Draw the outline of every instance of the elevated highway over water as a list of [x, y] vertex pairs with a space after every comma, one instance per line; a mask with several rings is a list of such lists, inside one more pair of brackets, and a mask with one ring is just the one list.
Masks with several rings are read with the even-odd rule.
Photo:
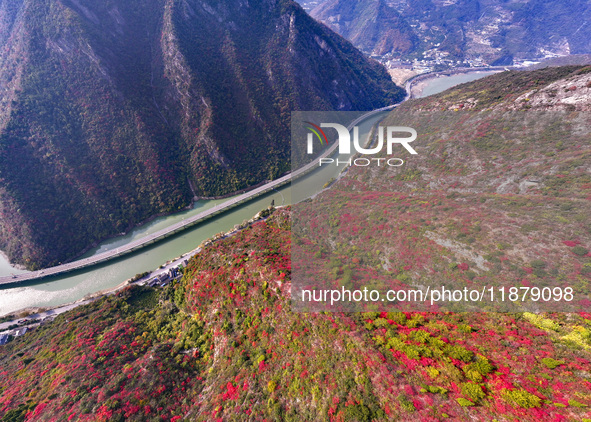
[[[132, 253], [176, 234], [218, 215], [287, 184], [292, 181], [307, 174], [317, 168], [317, 161], [315, 160], [301, 168], [278, 179], [271, 181], [202, 212], [140, 239], [131, 242], [118, 248], [72, 262], [36, 271], [15, 275], [0, 277], [0, 285], [18, 284], [60, 275], [80, 270], [110, 261]], [[394, 108], [398, 105], [394, 105], [374, 110], [364, 114], [349, 125], [349, 129], [363, 121], [377, 114]], [[334, 154], [338, 146], [338, 142], [334, 142], [319, 158], [328, 157]]]

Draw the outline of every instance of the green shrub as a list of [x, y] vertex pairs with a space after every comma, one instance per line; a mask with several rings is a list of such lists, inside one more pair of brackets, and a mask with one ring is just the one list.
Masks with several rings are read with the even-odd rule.
[[573, 399], [569, 399], [568, 403], [570, 406], [583, 408], [588, 406], [584, 404], [577, 401]]
[[436, 378], [440, 373], [440, 371], [433, 367], [431, 366], [429, 366], [425, 368], [425, 369], [430, 378]]
[[406, 316], [403, 312], [388, 312], [387, 314], [387, 318], [394, 321], [395, 322], [400, 325], [406, 324], [405, 323], [407, 319]]
[[546, 262], [542, 260], [533, 260], [530, 264], [532, 268], [537, 269], [542, 269], [546, 267]]
[[385, 340], [384, 336], [378, 335], [379, 336], [375, 336], [373, 339], [378, 347], [385, 344]]
[[415, 328], [419, 326], [423, 325], [425, 319], [422, 315], [418, 314], [416, 314], [406, 321], [406, 325], [410, 328]]
[[274, 380], [270, 380], [268, 383], [267, 388], [269, 393], [273, 393], [276, 389], [277, 385], [275, 381]]
[[388, 327], [389, 325], [388, 321], [386, 319], [382, 318], [376, 318], [373, 323], [375, 327], [380, 328]]
[[531, 323], [539, 328], [546, 330], [550, 330], [557, 331], [559, 330], [559, 325], [551, 319], [545, 318], [538, 314], [533, 314], [528, 312], [524, 312], [522, 316]]
[[547, 357], [542, 359], [542, 362], [547, 368], [552, 369], [564, 364], [566, 362], [562, 361], [556, 360], [552, 358]]
[[588, 254], [588, 250], [585, 248], [579, 245], [577, 246], [576, 246], [572, 249], [573, 253], [574, 253], [579, 256], [583, 256]]
[[459, 360], [465, 362], [469, 362], [473, 359], [474, 353], [458, 345], [454, 345], [452, 346], [448, 346], [445, 351], [448, 357]]
[[475, 278], [476, 278], [477, 274], [474, 271], [470, 270], [464, 274], [467, 279], [472, 280]]
[[476, 361], [465, 366], [464, 366], [463, 370], [465, 373], [467, 378], [475, 382], [481, 382], [484, 376], [490, 373], [494, 370], [494, 367], [489, 363], [488, 359], [482, 356], [478, 356]]
[[406, 345], [404, 342], [399, 339], [395, 337], [393, 337], [388, 340], [386, 344], [386, 348], [388, 349], [392, 349], [400, 351], [402, 351]]
[[491, 365], [487, 358], [483, 356], [478, 356], [477, 360], [469, 366], [473, 366], [475, 370], [477, 370], [480, 374], [485, 375], [491, 373], [494, 369], [493, 365]]
[[448, 390], [442, 387], [436, 386], [428, 386], [424, 389], [427, 391], [434, 394], [445, 394], [449, 391]]
[[366, 421], [368, 422], [371, 421], [371, 410], [367, 406], [360, 404], [356, 404], [358, 405], [354, 405], [346, 407], [347, 420], [352, 420], [361, 422]]
[[464, 398], [458, 398], [457, 401], [460, 406], [466, 407], [470, 406], [474, 406], [474, 403]]
[[422, 344], [426, 343], [429, 337], [430, 337], [430, 333], [427, 332], [422, 330], [418, 330], [416, 331], [412, 331], [410, 335], [411, 339], [417, 342]]
[[461, 386], [462, 395], [463, 394], [468, 397], [474, 403], [478, 402], [483, 399], [486, 395], [483, 391], [481, 386], [475, 383], [463, 383]]
[[379, 315], [379, 313], [377, 312], [367, 312], [362, 314], [363, 319], [368, 319], [372, 320], [376, 319]]
[[528, 408], [536, 408], [541, 406], [542, 400], [538, 397], [522, 389], [516, 390], [512, 390], [504, 389], [501, 394], [504, 399], [513, 405], [517, 407]]
[[412, 345], [406, 345], [403, 349], [404, 353], [411, 359], [418, 359], [422, 356], [421, 355], [422, 348]]
[[400, 394], [397, 398], [403, 409], [404, 409], [409, 412], [413, 412], [416, 410], [412, 401], [407, 398], [404, 394]]

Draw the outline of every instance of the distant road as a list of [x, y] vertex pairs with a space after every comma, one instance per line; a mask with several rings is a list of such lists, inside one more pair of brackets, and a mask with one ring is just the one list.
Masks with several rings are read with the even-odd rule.
[[[313, 161], [305, 166], [276, 180], [268, 182], [256, 188], [205, 211], [181, 221], [147, 236], [129, 243], [121, 247], [69, 263], [56, 266], [37, 271], [16, 275], [0, 277], [0, 285], [16, 284], [63, 274], [79, 270], [107, 262], [116, 258], [124, 256], [183, 231], [188, 228], [227, 211], [266, 193], [270, 192], [288, 183], [292, 180], [302, 176], [317, 168], [317, 161]], [[350, 124], [350, 129], [362, 121], [376, 114], [395, 108], [398, 104], [371, 111], [363, 115]], [[338, 142], [334, 142], [319, 158], [328, 157], [333, 154], [338, 146]]]

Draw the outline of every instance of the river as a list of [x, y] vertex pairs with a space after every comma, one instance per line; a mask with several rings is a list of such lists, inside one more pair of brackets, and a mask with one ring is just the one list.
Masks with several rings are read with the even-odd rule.
[[[221, 232], [229, 231], [236, 225], [251, 218], [274, 201], [275, 205], [287, 205], [291, 203], [291, 186], [287, 185], [276, 191], [265, 195], [156, 244], [119, 259], [75, 273], [60, 276], [23, 286], [0, 288], [0, 316], [27, 308], [54, 307], [80, 300], [87, 296], [101, 291], [113, 289], [136, 274], [156, 269], [160, 265], [194, 249], [203, 241]], [[135, 229], [126, 235], [108, 240], [87, 253], [85, 257], [114, 249], [210, 208], [228, 199], [196, 201], [192, 209], [171, 216], [161, 217]], [[326, 182], [338, 175], [338, 169], [333, 166], [325, 166], [321, 172], [317, 171], [295, 182], [299, 185], [298, 191], [319, 192]], [[439, 89], [441, 91], [455, 85], [488, 75], [481, 73], [461, 74], [425, 81], [423, 95], [431, 95]], [[386, 113], [381, 113], [360, 124], [360, 136], [364, 138], [375, 123], [384, 117]], [[4, 256], [0, 256], [0, 276], [25, 272], [11, 266]]]
[[471, 71], [473, 72], [462, 73], [446, 76], [440, 76], [425, 80], [416, 84], [418, 85], [413, 90], [416, 98], [420, 98], [430, 96], [444, 91], [452, 87], [479, 79], [499, 72], [500, 71]]

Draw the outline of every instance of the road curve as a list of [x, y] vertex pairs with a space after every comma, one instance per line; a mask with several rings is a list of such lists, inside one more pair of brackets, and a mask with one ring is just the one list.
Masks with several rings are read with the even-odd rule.
[[[149, 245], [153, 244], [224, 212], [284, 185], [304, 175], [317, 168], [317, 160], [314, 161], [295, 171], [287, 174], [278, 179], [269, 182], [205, 211], [181, 221], [147, 236], [129, 243], [124, 246], [90, 257], [77, 260], [73, 262], [23, 274], [0, 277], [0, 285], [16, 284], [64, 274], [104, 263], [139, 250]], [[398, 104], [370, 111], [349, 124], [349, 129], [366, 119], [376, 114], [395, 108]], [[338, 142], [334, 142], [319, 158], [332, 156], [338, 146]]]

